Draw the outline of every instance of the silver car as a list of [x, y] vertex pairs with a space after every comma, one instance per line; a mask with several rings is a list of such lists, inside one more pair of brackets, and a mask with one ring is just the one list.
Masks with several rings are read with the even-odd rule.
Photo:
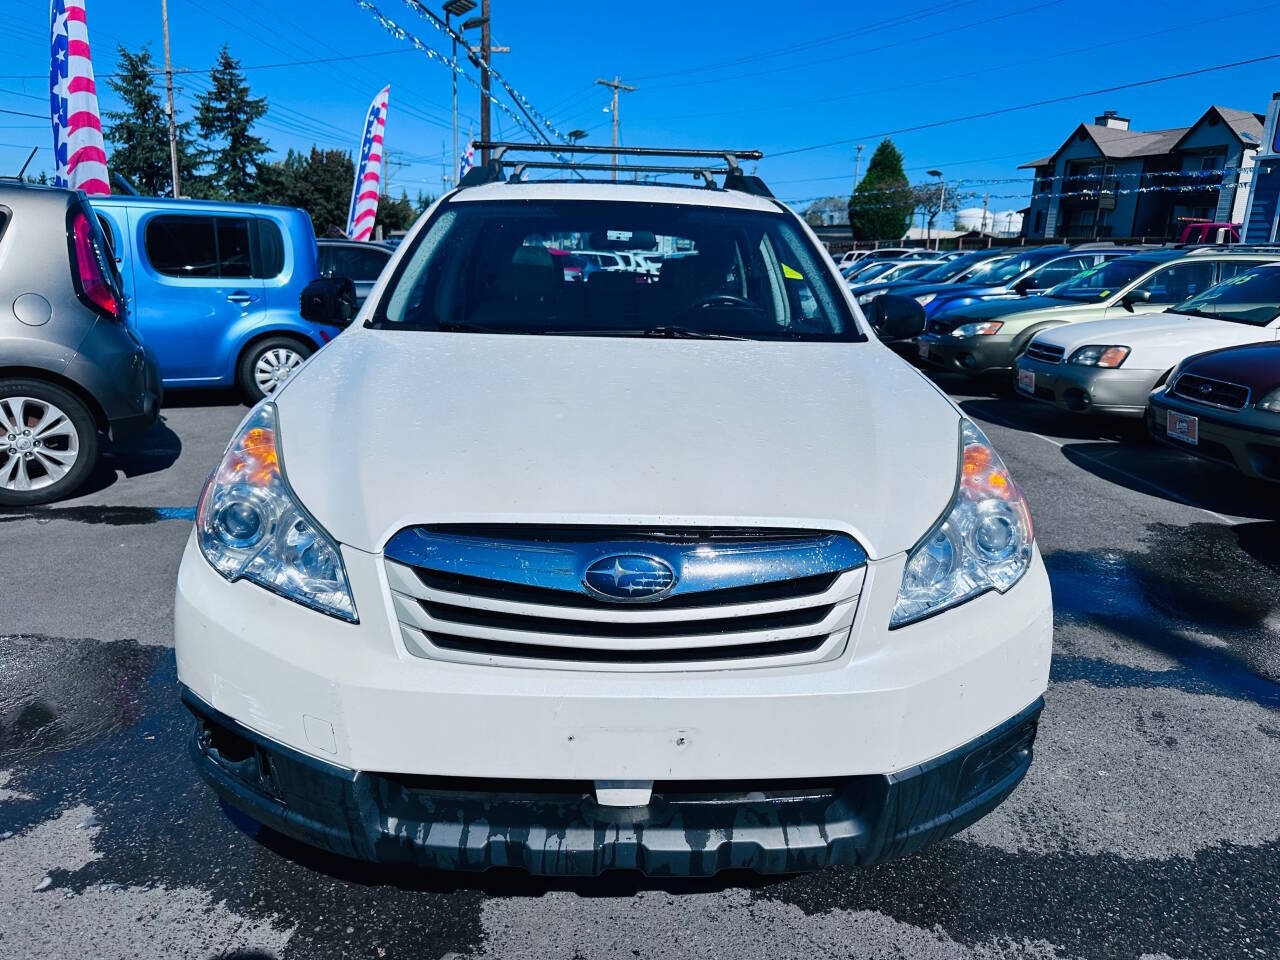
[[102, 436], [118, 439], [147, 430], [157, 418], [162, 390], [154, 359], [127, 324], [127, 308], [114, 256], [95, 213], [83, 195], [75, 191], [0, 181], [0, 506], [21, 506], [45, 503], [70, 495], [87, 479], [97, 460]]

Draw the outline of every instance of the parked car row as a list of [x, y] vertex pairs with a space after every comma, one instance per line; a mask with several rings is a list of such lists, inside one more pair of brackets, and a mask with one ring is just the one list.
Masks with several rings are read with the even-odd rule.
[[392, 252], [377, 245], [324, 241], [318, 246], [306, 211], [281, 207], [118, 195], [90, 200], [74, 191], [13, 182], [0, 184], [0, 302], [8, 308], [0, 313], [0, 506], [45, 503], [70, 494], [87, 478], [96, 461], [101, 437], [120, 439], [145, 430], [155, 421], [164, 390], [194, 387], [236, 387], [252, 403], [274, 392], [315, 351], [334, 338], [356, 312], [356, 291], [348, 277], [354, 275], [367, 294]]
[[[960, 276], [934, 284], [888, 284], [882, 289], [864, 288], [858, 299], [885, 339], [886, 316], [899, 316], [912, 300], [926, 312], [926, 331], [893, 344], [919, 364], [975, 377], [1013, 374], [1016, 392], [1071, 413], [1145, 417], [1154, 438], [1205, 458], [1232, 465], [1248, 476], [1280, 482], [1280, 252], [1238, 248], [1146, 249], [1044, 248], [995, 256], [968, 268], [984, 275], [988, 285]], [[1033, 286], [1055, 267], [1075, 274], [1040, 292]]]

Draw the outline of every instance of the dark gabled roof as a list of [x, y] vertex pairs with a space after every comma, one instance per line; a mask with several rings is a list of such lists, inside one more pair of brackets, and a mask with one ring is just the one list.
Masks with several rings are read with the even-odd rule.
[[1166, 154], [1176, 149], [1187, 135], [1212, 114], [1216, 114], [1244, 146], [1257, 146], [1261, 141], [1264, 118], [1257, 114], [1225, 107], [1211, 106], [1196, 122], [1187, 127], [1150, 131], [1141, 131], [1114, 128], [1096, 124], [1080, 124], [1053, 154], [1022, 165], [1018, 169], [1048, 166], [1083, 131], [1094, 143], [1103, 157], [1110, 159], [1125, 159]]
[[1188, 134], [1215, 113], [1243, 145], [1257, 147], [1261, 142], [1265, 117], [1250, 112], [1216, 106], [1212, 106], [1187, 130]]

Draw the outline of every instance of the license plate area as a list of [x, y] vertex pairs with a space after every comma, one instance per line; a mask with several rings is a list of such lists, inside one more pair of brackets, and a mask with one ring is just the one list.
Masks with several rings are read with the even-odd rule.
[[918, 343], [918, 355], [920, 359], [928, 359], [929, 355], [929, 344], [922, 341]]
[[1017, 386], [1025, 392], [1034, 394], [1036, 377], [1034, 371], [1026, 369], [1019, 369], [1017, 372]]
[[1198, 445], [1198, 417], [1171, 411], [1166, 411], [1166, 432], [1169, 437], [1191, 445]]

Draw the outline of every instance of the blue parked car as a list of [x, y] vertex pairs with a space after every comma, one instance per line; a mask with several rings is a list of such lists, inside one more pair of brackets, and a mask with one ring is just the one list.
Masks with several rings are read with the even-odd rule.
[[335, 336], [340, 328], [307, 322], [301, 317], [299, 303], [303, 288], [319, 276], [316, 241], [308, 213], [300, 209], [261, 205], [129, 196], [111, 196], [92, 199], [117, 258], [133, 326], [156, 355], [165, 388], [238, 386], [251, 402], [273, 392], [304, 359]]

